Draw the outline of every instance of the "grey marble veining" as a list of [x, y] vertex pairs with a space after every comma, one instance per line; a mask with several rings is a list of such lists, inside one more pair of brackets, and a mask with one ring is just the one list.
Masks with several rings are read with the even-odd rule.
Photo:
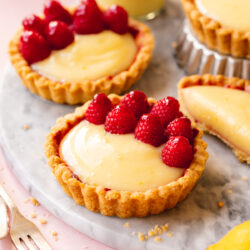
[[[208, 144], [208, 151], [210, 155], [205, 171], [195, 188], [186, 199], [175, 208], [160, 215], [141, 218], [120, 219], [115, 217], [106, 217], [89, 211], [83, 207], [76, 205], [73, 200], [66, 195], [53, 176], [44, 156], [43, 145], [50, 127], [54, 125], [57, 118], [67, 113], [72, 112], [74, 108], [66, 105], [60, 105], [44, 100], [28, 91], [21, 83], [13, 68], [9, 65], [6, 69], [1, 87], [0, 102], [1, 144], [11, 164], [12, 169], [26, 188], [49, 210], [64, 221], [85, 234], [114, 248], [130, 250], [138, 249], [197, 250], [204, 249], [209, 245], [220, 239], [226, 232], [234, 226], [250, 218], [250, 168], [245, 164], [239, 163], [229, 148], [213, 136], [206, 135], [204, 139]], [[133, 88], [143, 90], [148, 95], [159, 99], [167, 95], [176, 95], [176, 84], [183, 75], [183, 71], [179, 70], [172, 56], [171, 44], [180, 26], [182, 14], [179, 3], [173, 0], [166, 3], [166, 13], [154, 21], [149, 23], [155, 33], [156, 41], [156, 49], [150, 65], [140, 81]], [[140, 242], [137, 237], [132, 235], [133, 231], [145, 233], [156, 224], [161, 225], [169, 222], [169, 230], [174, 236], [169, 238], [166, 234], [162, 235], [163, 242], [158, 243], [151, 239], [145, 242]], [[216, 203], [221, 200], [224, 202], [225, 206], [219, 210]], [[126, 222], [130, 222], [131, 228], [126, 228], [122, 225]], [[31, 127], [28, 131], [23, 128], [26, 123]], [[249, 180], [243, 181], [241, 176], [248, 176]], [[228, 189], [232, 189], [232, 194], [228, 194]]]

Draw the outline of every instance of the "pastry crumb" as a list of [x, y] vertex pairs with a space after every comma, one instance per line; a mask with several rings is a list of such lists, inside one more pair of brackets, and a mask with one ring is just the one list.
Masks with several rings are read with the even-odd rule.
[[170, 237], [172, 237], [174, 235], [171, 233], [166, 234]]
[[30, 216], [32, 217], [30, 218], [36, 218], [37, 216], [38, 215], [34, 212], [33, 213], [32, 212]]
[[56, 237], [58, 234], [56, 231], [51, 231], [52, 236]]
[[245, 177], [244, 175], [242, 178], [243, 181], [246, 181], [247, 179], [246, 175]]
[[145, 239], [145, 235], [143, 233], [139, 232], [138, 234], [138, 238], [140, 241], [144, 241]]
[[153, 230], [149, 230], [148, 232], [148, 236], [151, 237], [155, 236], [155, 234]]
[[47, 224], [47, 221], [44, 219], [42, 218], [39, 220], [41, 224]]
[[177, 48], [177, 42], [174, 42], [170, 45], [172, 45], [172, 48], [175, 48], [173, 49]]
[[154, 241], [159, 242], [163, 241], [161, 240], [163, 239], [159, 236], [158, 236], [154, 238]]
[[[132, 232], [132, 235], [134, 235], [138, 234], [138, 238], [140, 241], [144, 241], [149, 239], [150, 237], [154, 237], [154, 240], [158, 242], [161, 242], [162, 240], [163, 239], [159, 236], [165, 232], [167, 232], [169, 226], [168, 224], [164, 224], [162, 225], [156, 225], [152, 228], [145, 234], [140, 232]], [[173, 234], [169, 233], [169, 237], [172, 237], [172, 235]]]
[[22, 127], [26, 130], [28, 130], [30, 128], [29, 125], [26, 124]]
[[82, 249], [88, 249], [88, 246], [82, 246]]
[[130, 228], [130, 225], [127, 221], [125, 224], [124, 222], [124, 227], [129, 228]]
[[164, 224], [166, 225], [162, 225], [161, 228], [163, 231], [164, 232], [166, 232], [168, 228], [168, 224]]
[[228, 195], [229, 194], [232, 194], [232, 190], [228, 189], [230, 190], [227, 190]]
[[222, 208], [224, 205], [225, 204], [221, 201], [220, 201], [217, 203], [218, 207]]
[[39, 206], [40, 204], [34, 197], [30, 197], [29, 199], [34, 206]]

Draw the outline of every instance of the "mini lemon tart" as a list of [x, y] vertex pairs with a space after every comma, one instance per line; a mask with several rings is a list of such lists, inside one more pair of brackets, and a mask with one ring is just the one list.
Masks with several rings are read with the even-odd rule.
[[250, 7], [250, 2], [243, 0], [222, 0], [218, 1], [214, 0], [182, 0], [185, 12], [196, 35], [197, 35], [201, 42], [205, 43], [210, 48], [216, 50], [221, 53], [231, 55], [237, 57], [250, 58], [250, 50], [249, 46], [250, 42], [249, 34], [250, 28], [250, 19], [248, 11]]
[[217, 136], [230, 146], [240, 161], [250, 162], [250, 94], [249, 90], [250, 82], [242, 79], [234, 78], [228, 78], [221, 76], [204, 75], [202, 76], [192, 76], [183, 78], [179, 83], [178, 94], [182, 111], [193, 121], [194, 121], [199, 128]]
[[25, 86], [34, 93], [46, 99], [51, 100], [57, 103], [63, 103], [72, 104], [83, 103], [92, 98], [96, 93], [101, 92], [106, 94], [113, 93], [119, 94], [129, 89], [141, 76], [147, 66], [152, 55], [154, 44], [154, 38], [149, 28], [144, 24], [128, 18], [127, 13], [120, 6], [115, 6], [103, 12], [99, 9], [95, 2], [88, 0], [81, 4], [73, 11], [69, 11], [61, 6], [58, 2], [54, 1], [49, 2], [45, 7], [44, 12], [44, 19], [34, 15], [23, 20], [23, 27], [10, 42], [9, 47], [10, 58], [13, 65]]
[[[114, 94], [104, 97], [100, 94], [96, 95], [92, 102], [88, 102], [75, 110], [74, 114], [69, 114], [62, 118], [58, 119], [56, 126], [52, 128], [46, 139], [45, 152], [54, 174], [66, 193], [74, 199], [76, 203], [84, 206], [91, 211], [98, 212], [108, 216], [130, 217], [132, 216], [141, 217], [153, 214], [158, 214], [167, 209], [173, 208], [178, 202], [183, 200], [193, 188], [203, 171], [208, 155], [206, 151], [206, 143], [201, 139], [202, 133], [192, 127], [195, 132], [191, 140], [191, 147], [188, 140], [182, 136], [172, 137], [164, 144], [166, 139], [160, 126], [159, 117], [151, 112], [144, 115], [140, 113], [141, 118], [136, 117], [132, 111], [139, 115], [131, 105], [126, 105], [126, 98], [132, 93], [122, 97]], [[176, 151], [173, 153], [177, 159], [173, 159], [168, 155], [169, 151], [163, 149], [172, 141], [171, 149], [180, 138], [184, 143], [180, 144], [181, 156]], [[188, 118], [178, 118], [168, 125], [168, 131], [180, 121]], [[188, 161], [183, 161], [182, 156], [187, 159], [191, 155], [183, 150], [186, 144], [192, 155]], [[148, 102], [151, 107], [157, 104], [154, 99], [148, 98]], [[104, 98], [108, 99], [99, 106], [98, 101]], [[143, 110], [148, 113], [151, 108]], [[96, 106], [102, 112], [96, 111]], [[110, 102], [111, 106], [106, 103]]]
[[249, 250], [250, 248], [250, 221], [247, 221], [243, 223], [239, 225], [238, 225], [234, 228], [217, 243], [213, 245], [208, 247], [207, 250], [225, 250], [229, 249], [238, 250]]

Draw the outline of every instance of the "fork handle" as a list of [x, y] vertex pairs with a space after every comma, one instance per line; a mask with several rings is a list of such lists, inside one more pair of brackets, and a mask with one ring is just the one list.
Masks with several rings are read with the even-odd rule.
[[1, 185], [0, 186], [0, 195], [6, 203], [8, 206], [10, 210], [15, 210], [16, 208], [16, 206], [7, 193]]

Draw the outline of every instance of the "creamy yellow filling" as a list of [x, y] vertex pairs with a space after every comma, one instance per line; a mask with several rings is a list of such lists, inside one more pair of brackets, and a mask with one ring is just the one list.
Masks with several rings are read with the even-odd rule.
[[181, 90], [181, 94], [184, 102], [185, 107], [189, 114], [200, 123], [204, 124], [207, 128], [220, 136], [225, 140], [229, 142], [239, 149], [250, 155], [250, 94], [244, 91], [214, 86], [196, 86], [190, 87]]
[[250, 248], [250, 221], [247, 221], [243, 223], [239, 225], [238, 225], [234, 228], [216, 244], [213, 245], [207, 248], [207, 250], [249, 250]]
[[75, 41], [64, 49], [60, 50], [54, 50], [49, 57], [42, 61], [32, 64], [32, 68], [40, 74], [53, 80], [75, 82], [79, 82], [85, 80], [94, 80], [106, 76], [113, 76], [129, 68], [136, 56], [137, 50], [137, 46], [134, 39], [130, 33], [120, 35], [111, 31], [104, 31], [100, 33], [89, 35], [75, 35]]
[[103, 187], [117, 190], [136, 191], [144, 191], [164, 185], [176, 180], [183, 175], [184, 169], [169, 167], [162, 162], [161, 155], [162, 146], [157, 148], [139, 141], [134, 138], [134, 134], [118, 135], [112, 134], [105, 132], [103, 125], [93, 125], [84, 120], [72, 129], [65, 137], [60, 146], [60, 155], [69, 166], [72, 171], [84, 182], [103, 186]]
[[216, 20], [220, 22], [225, 26], [229, 28], [231, 28], [243, 31], [250, 31], [250, 17], [249, 13], [250, 7], [250, 1], [248, 0], [196, 0], [196, 3], [199, 9], [203, 14]]
[[163, 0], [97, 0], [98, 5], [105, 9], [106, 9], [112, 5], [118, 5], [122, 6], [127, 10], [129, 14], [135, 17], [143, 16], [147, 14], [158, 10], [162, 8], [163, 6], [165, 1]]

